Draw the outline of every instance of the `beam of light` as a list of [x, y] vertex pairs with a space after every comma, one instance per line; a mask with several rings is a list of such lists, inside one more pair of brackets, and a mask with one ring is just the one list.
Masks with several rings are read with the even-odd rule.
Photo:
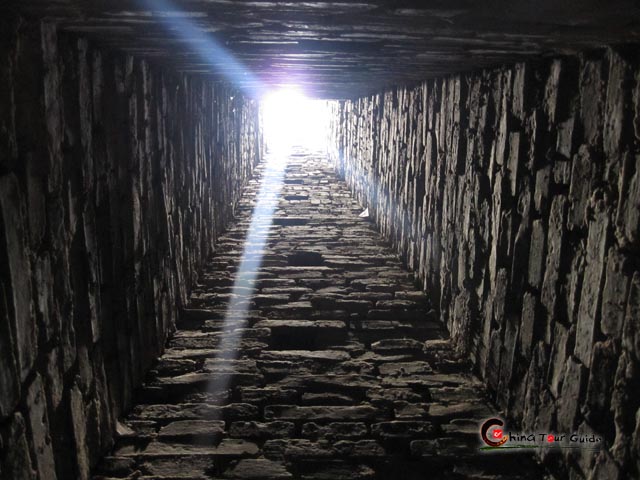
[[[247, 315], [251, 299], [256, 290], [258, 275], [281, 192], [289, 155], [294, 146], [302, 146], [306, 148], [318, 150], [326, 149], [327, 141], [329, 111], [327, 102], [308, 99], [297, 90], [278, 90], [263, 97], [261, 108], [265, 138], [269, 151], [265, 159], [265, 165], [246, 238], [244, 242], [241, 260], [236, 272], [230, 300], [226, 311], [224, 325], [219, 335], [218, 353], [213, 363], [213, 374], [208, 386], [208, 391], [215, 400], [225, 401], [224, 395], [229, 391], [233, 374], [241, 367], [237, 362], [240, 352], [243, 329], [247, 327]], [[220, 371], [216, 376], [216, 365]]]
[[236, 272], [231, 298], [226, 311], [224, 324], [219, 339], [218, 354], [213, 364], [229, 374], [221, 372], [216, 376], [215, 367], [207, 389], [214, 399], [225, 401], [224, 396], [230, 387], [231, 378], [240, 366], [237, 363], [241, 348], [243, 328], [247, 327], [247, 315], [251, 298], [255, 292], [258, 275], [281, 192], [289, 155], [294, 146], [320, 150], [327, 147], [327, 140], [329, 111], [327, 102], [307, 99], [298, 90], [277, 90], [263, 97], [261, 107], [265, 138], [269, 150], [250, 223], [243, 247], [243, 252], [239, 266]]
[[293, 88], [283, 88], [266, 94], [261, 101], [261, 107], [263, 119], [265, 143], [269, 152], [285, 152], [293, 146], [298, 146], [317, 151], [325, 151], [328, 144], [328, 128], [329, 110], [327, 101], [310, 99], [297, 89]]
[[251, 97], [256, 98], [262, 97], [265, 93], [261, 80], [226, 49], [216, 41], [210, 33], [205, 31], [191, 19], [198, 17], [194, 15], [187, 15], [168, 0], [139, 0], [143, 7], [152, 13], [153, 17], [159, 19], [169, 31], [186, 44], [197, 54], [206, 65], [211, 65], [227, 81], [232, 85], [239, 87], [244, 93]]
[[270, 154], [266, 156], [265, 165], [259, 189], [252, 214], [250, 223], [243, 247], [243, 252], [239, 266], [236, 272], [231, 298], [226, 310], [224, 325], [219, 339], [218, 348], [219, 352], [214, 361], [214, 365], [220, 365], [224, 370], [227, 364], [231, 374], [220, 374], [216, 376], [215, 369], [208, 386], [208, 392], [213, 394], [213, 398], [219, 398], [224, 402], [224, 395], [230, 386], [231, 378], [236, 371], [234, 363], [238, 358], [240, 345], [242, 341], [242, 329], [247, 326], [247, 315], [251, 298], [256, 290], [258, 275], [273, 220], [273, 216], [278, 204], [287, 163], [287, 157], [276, 154]]

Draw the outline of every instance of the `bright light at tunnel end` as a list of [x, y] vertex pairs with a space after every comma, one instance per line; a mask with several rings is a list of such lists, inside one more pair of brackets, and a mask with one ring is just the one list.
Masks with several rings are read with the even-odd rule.
[[261, 104], [265, 141], [268, 151], [276, 153], [284, 153], [296, 145], [310, 150], [326, 151], [329, 113], [327, 101], [308, 98], [301, 90], [295, 87], [283, 87], [267, 93], [261, 98]]
[[[261, 100], [261, 107], [265, 140], [269, 153], [266, 157], [260, 185], [244, 245], [240, 264], [236, 273], [230, 301], [227, 307], [224, 324], [219, 340], [219, 350], [214, 361], [215, 365], [233, 364], [240, 355], [243, 331], [247, 324], [249, 304], [248, 300], [255, 291], [258, 280], [258, 273], [268, 241], [274, 215], [277, 209], [291, 148], [298, 146], [315, 151], [326, 151], [329, 108], [327, 102], [309, 99], [297, 89], [280, 89], [265, 95]], [[230, 377], [224, 374], [210, 378], [207, 391], [212, 394], [211, 402], [220, 404], [224, 403], [230, 387]]]

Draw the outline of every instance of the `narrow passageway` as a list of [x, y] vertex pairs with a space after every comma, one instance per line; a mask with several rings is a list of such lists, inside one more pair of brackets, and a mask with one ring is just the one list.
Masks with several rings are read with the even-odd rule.
[[109, 2], [47, 1], [0, 3], [0, 449], [0, 480], [393, 479], [477, 479], [640, 480], [640, 2], [629, 0], [567, 2], [514, 0], [491, 2], [357, 1], [264, 1], [124, 0]]
[[167, 348], [136, 397], [137, 405], [120, 426], [120, 437], [111, 455], [102, 460], [93, 478], [203, 479], [208, 478], [311, 479], [542, 478], [533, 461], [522, 455], [490, 455], [479, 450], [479, 424], [496, 413], [485, 401], [481, 383], [469, 375], [469, 366], [449, 348], [447, 333], [430, 312], [428, 298], [414, 286], [413, 279], [367, 220], [357, 216], [362, 210], [322, 155], [299, 150], [287, 157], [271, 155], [261, 164], [242, 197], [235, 223], [218, 242], [216, 254], [209, 260]]

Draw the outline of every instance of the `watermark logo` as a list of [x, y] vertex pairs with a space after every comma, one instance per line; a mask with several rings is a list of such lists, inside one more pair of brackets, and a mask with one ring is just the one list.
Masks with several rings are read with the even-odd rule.
[[500, 447], [508, 441], [508, 435], [505, 435], [503, 430], [504, 422], [501, 420], [496, 418], [492, 418], [485, 421], [481, 426], [480, 434], [483, 441], [486, 444], [490, 447]]
[[490, 418], [481, 423], [479, 434], [484, 445], [479, 450], [503, 451], [509, 449], [548, 448], [596, 450], [601, 449], [603, 439], [595, 434], [539, 432], [508, 431], [505, 422], [499, 418]]

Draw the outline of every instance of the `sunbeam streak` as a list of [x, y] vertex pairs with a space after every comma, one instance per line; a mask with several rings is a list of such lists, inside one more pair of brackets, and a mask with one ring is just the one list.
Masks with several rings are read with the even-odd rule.
[[199, 56], [204, 65], [210, 65], [229, 83], [240, 88], [247, 95], [254, 98], [259, 98], [265, 94], [264, 86], [258, 77], [247, 67], [240, 62], [209, 33], [205, 31], [168, 0], [139, 0], [144, 8], [148, 10], [165, 25], [168, 31], [182, 41], [194, 52]]
[[259, 190], [253, 211], [239, 267], [236, 273], [231, 298], [226, 311], [223, 329], [220, 336], [218, 347], [219, 352], [213, 363], [222, 371], [218, 374], [214, 371], [207, 390], [215, 399], [223, 399], [235, 370], [241, 344], [243, 330], [246, 326], [250, 300], [256, 288], [257, 273], [261, 265], [273, 221], [273, 217], [279, 201], [288, 157], [284, 151], [267, 156]]

